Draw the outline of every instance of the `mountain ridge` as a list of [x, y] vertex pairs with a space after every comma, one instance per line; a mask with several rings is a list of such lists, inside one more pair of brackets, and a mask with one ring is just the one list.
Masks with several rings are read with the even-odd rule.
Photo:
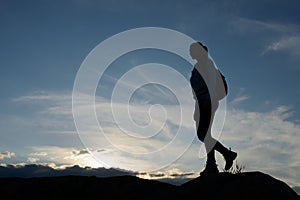
[[82, 176], [67, 176], [47, 177], [25, 178], [0, 178], [0, 193], [10, 199], [43, 199], [80, 198], [90, 199], [98, 197], [109, 197], [112, 199], [179, 199], [227, 199], [229, 198], [233, 200], [238, 199], [275, 199], [296, 200], [300, 199], [299, 195], [285, 183], [261, 172], [246, 172], [238, 174], [222, 173], [198, 177], [179, 186], [169, 184], [154, 180], [143, 179], [130, 175], [110, 177]]

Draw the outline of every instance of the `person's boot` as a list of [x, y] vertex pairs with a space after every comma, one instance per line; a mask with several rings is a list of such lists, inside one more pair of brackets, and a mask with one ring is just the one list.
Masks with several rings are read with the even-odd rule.
[[225, 163], [225, 168], [224, 168], [226, 171], [230, 169], [232, 167], [233, 163], [233, 162], [236, 158], [237, 157], [237, 153], [232, 151], [230, 150], [232, 149], [229, 150], [225, 153], [223, 154], [226, 164]]
[[207, 163], [205, 169], [201, 172], [200, 173], [201, 177], [203, 175], [211, 174], [215, 174], [220, 172], [219, 171], [217, 167], [216, 163]]

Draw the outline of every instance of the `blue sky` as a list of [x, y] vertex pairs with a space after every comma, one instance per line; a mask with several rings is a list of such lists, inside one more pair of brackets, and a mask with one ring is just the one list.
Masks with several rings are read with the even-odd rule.
[[[85, 58], [100, 42], [120, 32], [134, 28], [145, 27], [162, 27], [179, 31], [206, 44], [209, 48], [210, 54], [218, 66], [226, 76], [231, 90], [227, 98], [227, 115], [221, 139], [227, 145], [240, 152], [238, 161], [246, 166], [246, 170], [261, 170], [286, 181], [292, 185], [299, 185], [299, 172], [300, 94], [298, 89], [300, 70], [300, 4], [297, 0], [279, 1], [270, 0], [250, 1], [134, 1], [85, 0], [67, 1], [32, 1], [1, 1], [0, 5], [0, 86], [1, 90], [0, 99], [0, 163], [6, 164], [29, 163], [47, 163], [53, 165], [78, 165], [102, 166], [87, 154], [83, 154], [81, 150], [86, 149], [78, 137], [72, 114], [72, 91], [77, 71]], [[111, 91], [116, 80], [133, 65], [137, 65], [154, 61], [172, 66], [188, 78], [191, 66], [179, 68], [186, 63], [170, 54], [152, 50], [146, 50], [129, 53], [113, 63], [102, 80], [105, 87], [97, 89], [99, 117], [106, 116], [104, 130], [111, 135], [112, 139], [130, 152], [135, 152], [134, 143], [119, 137], [110, 117], [106, 115]], [[144, 106], [157, 103], [164, 104], [171, 115], [164, 133], [166, 137], [158, 137], [151, 148], [158, 148], [164, 141], [172, 136], [172, 132], [176, 125], [176, 98], [161, 86], [150, 85], [136, 91], [131, 102], [138, 102], [142, 108], [133, 110], [136, 116], [143, 115]], [[100, 153], [116, 167], [138, 170], [152, 166], [151, 159], [135, 160], [132, 155], [117, 153], [100, 141], [93, 150]], [[167, 174], [171, 171], [198, 172], [202, 169], [205, 159], [197, 157], [201, 143], [195, 140], [191, 147], [173, 164], [160, 170]], [[189, 133], [193, 134], [193, 121], [184, 124]], [[138, 151], [148, 150], [149, 142], [140, 144]], [[193, 102], [189, 95], [182, 94], [192, 106]], [[139, 123], [146, 123], [147, 119], [141, 117]], [[160, 92], [164, 92], [168, 98], [163, 97]], [[141, 169], [133, 168], [138, 163]]]

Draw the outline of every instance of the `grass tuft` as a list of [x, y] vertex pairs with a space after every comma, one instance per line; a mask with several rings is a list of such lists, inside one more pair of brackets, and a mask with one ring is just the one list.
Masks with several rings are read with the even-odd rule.
[[240, 164], [235, 161], [232, 167], [228, 170], [223, 169], [223, 172], [225, 172], [233, 174], [239, 174], [244, 172], [245, 168], [245, 166], [241, 164]]

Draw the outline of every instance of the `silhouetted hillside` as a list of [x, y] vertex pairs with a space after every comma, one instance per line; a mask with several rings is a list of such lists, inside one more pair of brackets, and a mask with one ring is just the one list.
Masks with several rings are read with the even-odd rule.
[[219, 199], [244, 200], [253, 199], [257, 200], [262, 199], [269, 199], [300, 200], [299, 196], [285, 183], [260, 172], [246, 172], [248, 173], [236, 174], [222, 173], [214, 175], [199, 177], [188, 182], [180, 186], [177, 186], [152, 180], [141, 179], [133, 176], [121, 176], [105, 178], [101, 178], [93, 176], [68, 176], [54, 177], [32, 178], [0, 178], [0, 193], [8, 199], [60, 199], [64, 198], [68, 199], [72, 198], [81, 199], [170, 199], [174, 200], [179, 199]]
[[[112, 168], [108, 168], [98, 167], [100, 168], [81, 167], [76, 165], [60, 169], [55, 169], [49, 166], [42, 165], [38, 164], [31, 164], [29, 165], [20, 166], [12, 165], [0, 166], [0, 178], [6, 178], [13, 177], [24, 178], [41, 177], [64, 176], [88, 176], [105, 177], [109, 177], [130, 175], [134, 176], [139, 175], [146, 174], [146, 173], [130, 171], [121, 169]], [[193, 173], [178, 173], [180, 174], [175, 173], [171, 174], [168, 178], [165, 178], [165, 174], [148, 173], [149, 176], [155, 178], [157, 180], [175, 185], [180, 185], [192, 179], [187, 176], [193, 175]]]
[[247, 200], [274, 199], [290, 200], [295, 199], [300, 200], [300, 198], [294, 190], [290, 188], [287, 184], [268, 175], [260, 172], [244, 172], [246, 173], [235, 174], [225, 173], [221, 173], [214, 175], [200, 177], [190, 181], [182, 185], [181, 189], [183, 193], [187, 199], [198, 199], [195, 194], [199, 193], [203, 199], [228, 199]]
[[76, 175], [81, 176], [88, 176], [107, 177], [118, 176], [131, 175], [135, 175], [136, 173], [132, 171], [128, 171], [119, 169], [111, 168], [99, 168], [81, 167], [77, 165], [72, 166], [64, 168], [65, 169], [55, 169], [49, 166], [40, 165], [36, 164], [32, 164], [30, 165], [18, 166], [10, 165], [4, 166], [0, 166], [0, 178], [17, 177], [25, 178], [38, 177], [62, 176], [67, 176], [71, 175], [76, 176]]
[[292, 188], [294, 189], [292, 190], [296, 191], [297, 194], [300, 195], [300, 186], [296, 186]]

